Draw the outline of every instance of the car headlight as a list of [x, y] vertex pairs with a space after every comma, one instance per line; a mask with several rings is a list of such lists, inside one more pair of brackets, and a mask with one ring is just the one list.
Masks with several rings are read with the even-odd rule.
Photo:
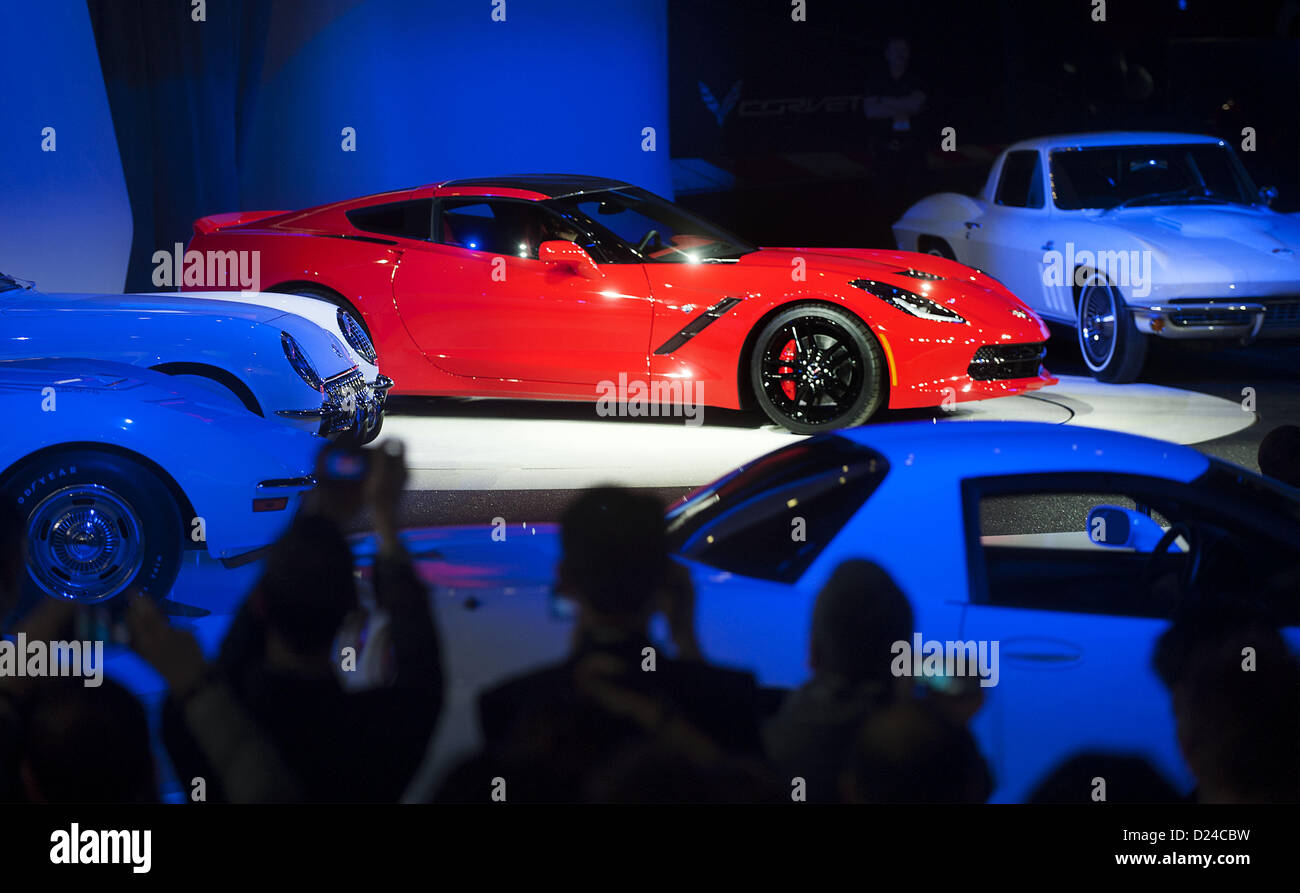
[[318, 391], [322, 389], [323, 382], [311, 361], [294, 338], [287, 332], [282, 331], [281, 336], [282, 347], [286, 358], [293, 369], [307, 384]]
[[926, 297], [886, 283], [867, 279], [856, 279], [849, 284], [869, 292], [892, 306], [915, 317], [939, 322], [967, 323], [965, 319], [954, 311]]
[[345, 309], [339, 307], [337, 314], [339, 330], [346, 341], [359, 355], [372, 365], [378, 366], [378, 358], [372, 342], [359, 322]]

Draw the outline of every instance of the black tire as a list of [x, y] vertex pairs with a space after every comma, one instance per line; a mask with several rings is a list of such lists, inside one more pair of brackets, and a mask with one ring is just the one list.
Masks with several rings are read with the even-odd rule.
[[385, 414], [381, 412], [375, 425], [372, 429], [360, 438], [359, 442], [362, 446], [371, 443], [378, 438], [382, 430]]
[[927, 236], [922, 238], [920, 242], [926, 246], [922, 249], [923, 253], [942, 257], [951, 260], [956, 260], [956, 256], [946, 241], [937, 237]]
[[865, 423], [885, 401], [889, 373], [882, 349], [868, 327], [858, 318], [839, 308], [817, 304], [795, 304], [778, 313], [762, 328], [754, 342], [749, 365], [749, 383], [759, 407], [775, 423], [797, 434], [808, 434]]
[[1102, 280], [1089, 282], [1081, 287], [1077, 301], [1076, 314], [1076, 333], [1083, 361], [1097, 380], [1109, 383], [1125, 383], [1134, 381], [1140, 374], [1147, 354], [1148, 336], [1138, 331], [1133, 321], [1131, 312], [1118, 288]]
[[131, 459], [87, 449], [70, 449], [23, 460], [0, 482], [0, 500], [17, 512], [27, 536], [24, 577], [19, 606], [21, 612], [43, 596], [62, 597], [85, 605], [105, 602], [133, 589], [159, 601], [168, 595], [179, 571], [186, 523], [171, 490], [152, 470]]

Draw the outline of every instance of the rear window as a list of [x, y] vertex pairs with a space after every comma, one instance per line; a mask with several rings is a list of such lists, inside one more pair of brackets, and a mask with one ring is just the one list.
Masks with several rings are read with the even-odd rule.
[[432, 198], [389, 203], [349, 211], [346, 215], [353, 226], [362, 231], [411, 239], [428, 240], [431, 234]]
[[880, 484], [887, 471], [887, 461], [875, 451], [839, 436], [831, 435], [805, 440], [760, 458], [700, 490], [668, 512], [669, 547], [682, 556], [719, 569], [751, 577], [789, 583], [797, 580]]

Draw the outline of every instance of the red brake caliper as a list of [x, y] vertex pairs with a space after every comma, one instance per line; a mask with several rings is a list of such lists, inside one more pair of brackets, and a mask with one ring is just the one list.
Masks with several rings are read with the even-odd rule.
[[[784, 347], [779, 357], [781, 363], [793, 363], [797, 350], [796, 343], [792, 338]], [[795, 382], [790, 379], [783, 379], [780, 384], [783, 392], [790, 401], [795, 400], [796, 389]], [[795, 371], [791, 366], [783, 365], [778, 370], [781, 375], [790, 375]]]

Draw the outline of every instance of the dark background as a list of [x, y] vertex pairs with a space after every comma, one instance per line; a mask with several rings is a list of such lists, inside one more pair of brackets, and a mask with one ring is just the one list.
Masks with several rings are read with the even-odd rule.
[[[1198, 0], [1106, 3], [1106, 22], [1094, 22], [1088, 0], [966, 2], [844, 3], [810, 0], [806, 22], [791, 21], [789, 2], [742, 3], [725, 0], [672, 0], [669, 4], [669, 90], [675, 187], [680, 201], [763, 245], [893, 245], [889, 226], [910, 203], [937, 191], [975, 192], [981, 187], [994, 154], [1012, 141], [1045, 134], [1118, 129], [1174, 130], [1217, 135], [1241, 150], [1243, 127], [1255, 127], [1257, 150], [1239, 154], [1258, 185], [1278, 187], [1277, 210], [1300, 209], [1300, 62], [1296, 0], [1232, 3]], [[927, 95], [926, 111], [912, 122], [914, 172], [905, 178], [891, 174], [880, 161], [860, 101], [870, 80], [884, 72], [883, 48], [890, 37], [904, 37], [911, 43], [911, 68]], [[740, 98], [719, 123], [702, 98], [701, 83], [720, 102], [738, 81]], [[940, 129], [956, 128], [957, 151], [940, 152]]]

